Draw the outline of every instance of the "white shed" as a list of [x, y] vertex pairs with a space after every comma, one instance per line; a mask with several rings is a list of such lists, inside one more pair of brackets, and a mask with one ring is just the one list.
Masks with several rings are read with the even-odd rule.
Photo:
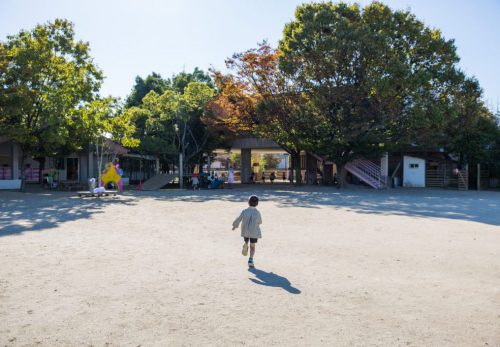
[[420, 158], [408, 156], [404, 156], [403, 161], [404, 166], [403, 173], [403, 187], [425, 187], [425, 160]]

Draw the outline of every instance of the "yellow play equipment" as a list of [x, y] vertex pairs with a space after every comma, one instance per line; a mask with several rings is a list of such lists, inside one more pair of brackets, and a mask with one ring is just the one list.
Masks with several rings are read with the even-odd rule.
[[101, 185], [106, 188], [109, 183], [114, 183], [116, 187], [118, 187], [119, 192], [122, 192], [123, 188], [121, 175], [121, 171], [119, 168], [118, 164], [114, 165], [110, 162], [109, 161], [106, 165], [106, 169], [102, 175], [101, 178]]

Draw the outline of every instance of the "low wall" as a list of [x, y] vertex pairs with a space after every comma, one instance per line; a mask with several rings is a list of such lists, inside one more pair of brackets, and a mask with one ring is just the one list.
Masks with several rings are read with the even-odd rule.
[[0, 180], [0, 190], [19, 190], [21, 187], [21, 180], [17, 179], [18, 180]]

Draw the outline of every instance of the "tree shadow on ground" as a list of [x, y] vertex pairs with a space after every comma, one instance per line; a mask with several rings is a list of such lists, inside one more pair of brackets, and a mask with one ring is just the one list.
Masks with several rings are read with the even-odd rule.
[[103, 213], [103, 207], [110, 204], [117, 204], [134, 206], [142, 199], [152, 198], [161, 201], [195, 203], [203, 203], [211, 201], [222, 201], [238, 203], [244, 207], [249, 196], [256, 193], [262, 201], [261, 208], [265, 208], [265, 202], [275, 202], [278, 208], [331, 208], [347, 210], [359, 213], [383, 215], [398, 215], [425, 218], [443, 218], [453, 220], [462, 220], [500, 226], [500, 192], [455, 191], [424, 189], [405, 189], [377, 191], [366, 189], [351, 189], [339, 190], [329, 187], [275, 187], [252, 185], [233, 189], [196, 191], [182, 190], [151, 192], [141, 192], [127, 191], [123, 196], [99, 198], [78, 198], [75, 193], [52, 192], [48, 193], [30, 193], [0, 192], [0, 237], [51, 228], [65, 222], [88, 218], [95, 214]]
[[254, 283], [265, 286], [281, 288], [287, 291], [292, 294], [300, 294], [301, 292], [300, 290], [292, 286], [290, 281], [286, 278], [273, 273], [274, 272], [267, 272], [254, 268], [249, 268], [248, 271], [254, 274], [257, 279], [253, 278], [249, 279]]
[[21, 234], [27, 232], [40, 231], [46, 229], [55, 227], [60, 224], [65, 222], [88, 218], [95, 214], [103, 213], [103, 207], [110, 204], [133, 205], [137, 202], [130, 198], [116, 197], [90, 198], [78, 198], [75, 194], [58, 192], [41, 194], [2, 192], [0, 200], [0, 237], [10, 235]]
[[400, 189], [394, 190], [346, 189], [340, 190], [329, 187], [291, 187], [272, 189], [268, 187], [248, 186], [240, 189], [210, 190], [201, 191], [149, 192], [145, 195], [160, 200], [177, 201], [193, 203], [201, 203], [209, 201], [223, 201], [245, 203], [250, 195], [255, 194], [259, 196], [261, 202], [272, 201], [280, 208], [294, 207], [315, 209], [327, 207], [340, 208], [359, 213], [438, 218], [471, 221], [498, 226], [500, 225], [500, 197], [500, 193], [485, 191], [460, 191], [429, 189]]

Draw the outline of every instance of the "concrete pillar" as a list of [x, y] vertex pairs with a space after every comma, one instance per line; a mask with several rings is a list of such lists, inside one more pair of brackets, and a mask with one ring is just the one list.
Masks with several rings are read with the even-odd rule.
[[17, 144], [13, 143], [12, 144], [12, 178], [15, 179], [19, 179], [20, 177], [20, 172], [19, 168], [20, 162], [19, 164], [20, 154], [20, 150]]
[[250, 181], [251, 169], [252, 171], [251, 162], [251, 148], [242, 148], [241, 151], [241, 182], [244, 183], [249, 183]]
[[156, 174], [159, 174], [160, 172], [160, 162], [159, 158], [156, 158], [156, 163], [155, 168]]
[[385, 152], [383, 157], [381, 159], [381, 166], [380, 164], [381, 170], [381, 176], [386, 178], [386, 184], [388, 184], [387, 180], [388, 176], [389, 164], [389, 157], [388, 152]]

